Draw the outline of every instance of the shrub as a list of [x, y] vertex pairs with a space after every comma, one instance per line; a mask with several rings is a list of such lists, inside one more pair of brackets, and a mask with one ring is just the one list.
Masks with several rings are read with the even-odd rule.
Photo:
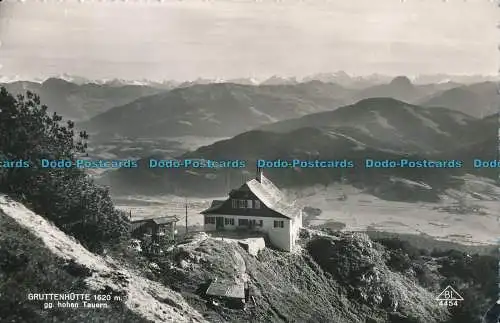
[[399, 252], [407, 255], [411, 260], [419, 259], [421, 256], [426, 254], [425, 250], [421, 250], [417, 248], [407, 241], [396, 238], [382, 238], [374, 240], [381, 244], [391, 251], [399, 251]]

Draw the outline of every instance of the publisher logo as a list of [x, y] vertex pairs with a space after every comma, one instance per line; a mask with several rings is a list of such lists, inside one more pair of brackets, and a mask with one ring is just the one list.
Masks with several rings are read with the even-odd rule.
[[440, 306], [446, 306], [451, 307], [458, 306], [458, 303], [464, 300], [462, 296], [455, 290], [450, 286], [447, 286], [439, 295], [436, 299], [439, 303]]

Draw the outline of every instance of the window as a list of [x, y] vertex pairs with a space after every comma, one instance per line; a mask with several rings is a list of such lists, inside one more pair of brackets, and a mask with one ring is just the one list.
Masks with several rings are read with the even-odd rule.
[[258, 200], [250, 200], [236, 199], [232, 199], [231, 201], [233, 210], [238, 208], [243, 209], [245, 208], [252, 209], [252, 208], [259, 209], [261, 208], [261, 202]]
[[216, 223], [215, 218], [216, 217], [205, 217], [205, 224], [214, 224]]
[[234, 222], [234, 218], [225, 218], [225, 225], [234, 225], [235, 221]]
[[249, 222], [249, 220], [247, 219], [239, 219], [238, 222], [238, 226], [248, 226]]
[[274, 221], [274, 228], [284, 228], [284, 221]]
[[249, 222], [252, 228], [253, 227], [263, 227], [263, 220], [257, 220], [253, 219], [249, 221]]

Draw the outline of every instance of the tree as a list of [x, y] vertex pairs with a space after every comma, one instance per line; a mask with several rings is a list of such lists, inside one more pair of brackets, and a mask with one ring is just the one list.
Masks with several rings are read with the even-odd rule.
[[7, 194], [23, 203], [39, 214], [54, 222], [62, 230], [73, 235], [93, 251], [103, 250], [103, 245], [126, 235], [128, 230], [125, 216], [115, 208], [107, 189], [97, 186], [83, 170], [75, 167], [47, 168], [42, 167], [41, 160], [63, 160], [73, 165], [77, 158], [86, 151], [88, 135], [84, 130], [76, 134], [74, 122], [68, 120], [64, 125], [62, 118], [55, 113], [51, 116], [47, 112], [47, 107], [41, 104], [39, 96], [28, 91], [25, 96], [19, 95], [16, 99], [3, 88], [0, 88], [0, 160], [11, 162], [0, 168], [0, 191]]

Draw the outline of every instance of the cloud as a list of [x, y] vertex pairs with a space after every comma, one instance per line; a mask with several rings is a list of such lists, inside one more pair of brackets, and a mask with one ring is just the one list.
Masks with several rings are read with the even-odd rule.
[[12, 6], [11, 11], [0, 11], [0, 37], [5, 42], [0, 51], [0, 58], [4, 65], [3, 74], [80, 74], [92, 78], [106, 76], [122, 78], [159, 78], [192, 79], [199, 76], [228, 78], [277, 74], [298, 76], [340, 70], [356, 74], [369, 74], [374, 72], [396, 74], [435, 73], [490, 73], [497, 69], [497, 31], [493, 27], [498, 20], [491, 7], [486, 4], [472, 2], [448, 4], [409, 1], [403, 4], [389, 0], [358, 0], [352, 1], [336, 0], [301, 3], [293, 2], [240, 2], [220, 0], [211, 2], [119, 3], [92, 2], [78, 3], [32, 3]]

